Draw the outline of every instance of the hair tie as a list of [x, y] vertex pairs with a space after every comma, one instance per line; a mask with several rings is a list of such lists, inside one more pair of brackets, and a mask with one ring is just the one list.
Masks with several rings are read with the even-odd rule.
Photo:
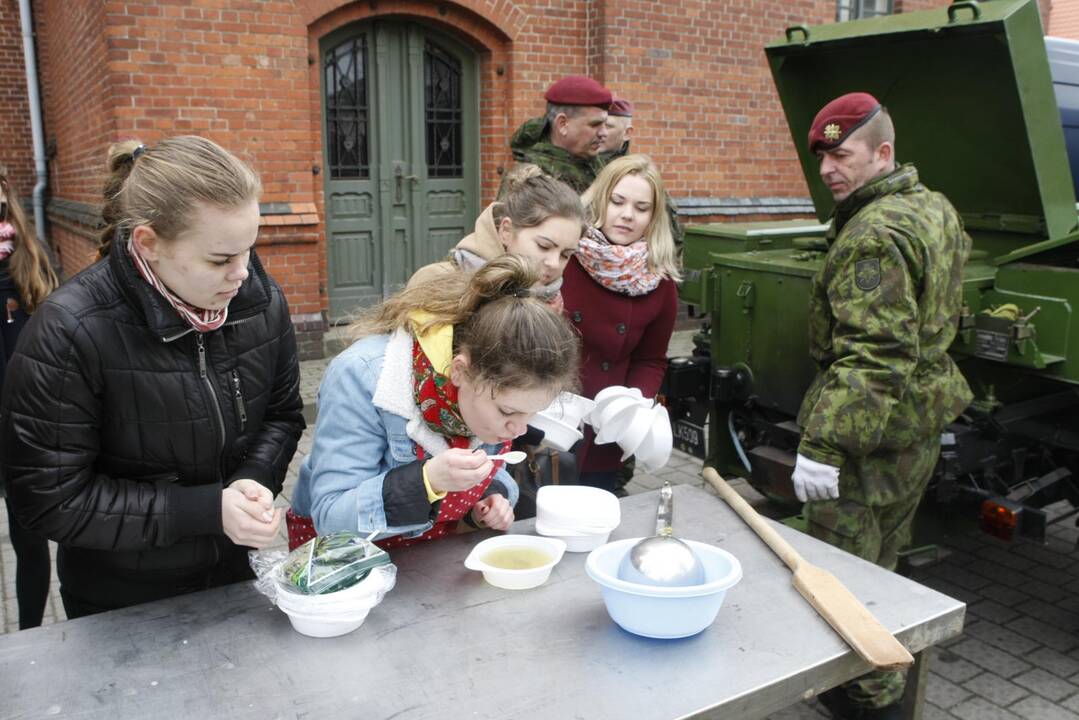
[[513, 290], [507, 291], [505, 294], [508, 296], [513, 297], [518, 299], [531, 297], [532, 295], [530, 288], [518, 288]]
[[144, 144], [140, 144], [138, 147], [133, 150], [131, 156], [133, 162], [135, 160], [147, 150], [147, 148]]

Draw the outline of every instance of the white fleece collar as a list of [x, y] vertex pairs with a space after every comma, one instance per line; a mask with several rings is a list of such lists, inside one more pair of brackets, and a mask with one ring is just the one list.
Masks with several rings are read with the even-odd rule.
[[[406, 419], [406, 434], [431, 457], [450, 448], [445, 437], [433, 431], [424, 421], [413, 396], [412, 356], [413, 336], [404, 329], [397, 329], [390, 337], [386, 346], [381, 370], [372, 400], [374, 405], [380, 409]], [[481, 443], [473, 436], [469, 447], [476, 447]]]

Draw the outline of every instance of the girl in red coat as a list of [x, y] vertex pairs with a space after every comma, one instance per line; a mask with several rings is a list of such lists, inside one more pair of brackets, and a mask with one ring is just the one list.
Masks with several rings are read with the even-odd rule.
[[[590, 399], [607, 386], [620, 385], [639, 388], [647, 398], [657, 394], [667, 365], [666, 354], [677, 311], [677, 283], [681, 278], [677, 263], [676, 252], [666, 212], [667, 195], [658, 171], [648, 156], [637, 154], [616, 159], [606, 166], [582, 197], [590, 227], [564, 274], [563, 295], [566, 313], [582, 335], [582, 393]], [[596, 445], [590, 427], [577, 454], [582, 483], [613, 491], [617, 488], [621, 451], [617, 444]]]

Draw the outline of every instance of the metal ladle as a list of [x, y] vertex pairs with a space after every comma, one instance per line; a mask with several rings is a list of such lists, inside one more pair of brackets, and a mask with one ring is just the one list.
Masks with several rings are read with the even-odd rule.
[[668, 480], [662, 487], [657, 515], [655, 535], [641, 540], [626, 553], [619, 566], [618, 577], [624, 581], [656, 586], [678, 587], [702, 584], [705, 580], [704, 568], [698, 556], [688, 544], [673, 536], [672, 526], [673, 506], [673, 488]]

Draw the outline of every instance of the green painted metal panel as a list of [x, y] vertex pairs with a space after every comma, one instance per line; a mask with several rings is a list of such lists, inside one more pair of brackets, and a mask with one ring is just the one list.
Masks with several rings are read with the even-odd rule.
[[786, 37], [765, 49], [819, 219], [828, 219], [834, 203], [818, 176], [818, 162], [806, 149], [806, 138], [814, 113], [834, 96], [857, 90], [873, 93], [890, 110], [897, 129], [897, 159], [916, 163], [927, 186], [945, 193], [961, 213], [975, 238], [979, 229], [1010, 233], [1012, 238], [998, 250], [1001, 254], [1044, 239], [1061, 237], [1076, 228], [1075, 198], [1035, 0], [994, 0], [990, 2], [964, 2], [933, 10], [790, 30]]

